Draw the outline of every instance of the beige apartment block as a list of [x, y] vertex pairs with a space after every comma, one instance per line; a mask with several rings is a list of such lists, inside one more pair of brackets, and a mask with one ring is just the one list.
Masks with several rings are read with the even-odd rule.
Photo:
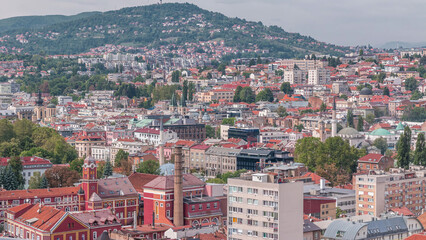
[[356, 211], [357, 215], [362, 215], [367, 214], [376, 216], [380, 216], [380, 214], [387, 211], [392, 208], [406, 207], [416, 215], [421, 215], [422, 209], [426, 207], [426, 171], [424, 167], [414, 166], [407, 170], [396, 168], [390, 169], [390, 172], [384, 172], [376, 171], [376, 174], [357, 175], [355, 181], [356, 201]]
[[262, 173], [257, 173], [250, 176], [240, 178], [228, 179], [229, 192], [228, 193], [228, 240], [274, 239], [287, 240], [303, 239], [303, 182], [278, 183], [274, 176]]

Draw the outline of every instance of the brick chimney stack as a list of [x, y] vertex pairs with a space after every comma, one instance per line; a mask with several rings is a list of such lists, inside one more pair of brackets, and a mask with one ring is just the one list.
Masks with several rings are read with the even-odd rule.
[[183, 217], [183, 177], [182, 173], [183, 163], [182, 150], [182, 146], [177, 146], [174, 148], [175, 156], [175, 162], [174, 189], [174, 212], [173, 219], [175, 226], [184, 226]]

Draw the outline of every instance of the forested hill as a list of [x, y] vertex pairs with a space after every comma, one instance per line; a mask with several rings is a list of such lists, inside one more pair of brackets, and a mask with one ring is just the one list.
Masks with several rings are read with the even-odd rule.
[[135, 47], [157, 47], [162, 45], [176, 48], [182, 46], [186, 43], [197, 43], [201, 41], [218, 40], [224, 40], [226, 46], [242, 49], [250, 49], [265, 50], [266, 54], [281, 57], [292, 57], [303, 56], [308, 53], [319, 53], [340, 55], [349, 50], [348, 48], [319, 42], [312, 38], [295, 33], [288, 33], [281, 28], [274, 26], [268, 27], [259, 22], [251, 22], [237, 18], [229, 18], [222, 14], [204, 10], [193, 4], [167, 3], [138, 7], [124, 8], [120, 10], [101, 13], [88, 16], [69, 21], [43, 26], [37, 29], [17, 29], [0, 33], [0, 45], [9, 48], [21, 48], [28, 53], [37, 53], [43, 51], [49, 54], [74, 54], [88, 51], [91, 48], [102, 46], [106, 44], [125, 45]]
[[58, 23], [66, 22], [88, 17], [96, 14], [100, 14], [100, 12], [86, 12], [75, 15], [68, 16], [62, 15], [58, 15], [36, 16], [30, 16], [14, 17], [0, 20], [0, 34], [8, 31], [15, 30], [23, 30], [36, 29], [51, 25]]

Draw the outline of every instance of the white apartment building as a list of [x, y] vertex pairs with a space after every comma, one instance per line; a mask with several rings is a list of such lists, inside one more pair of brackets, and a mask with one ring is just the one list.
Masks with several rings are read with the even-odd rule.
[[290, 70], [285, 70], [284, 73], [283, 78], [284, 82], [288, 82], [291, 84], [304, 84], [306, 79], [306, 73], [308, 72], [298, 69], [288, 69]]
[[325, 68], [316, 68], [318, 69], [313, 69], [308, 71], [308, 84], [313, 85], [322, 85], [327, 84], [331, 81], [330, 74], [330, 70], [329, 70]]
[[228, 179], [229, 192], [228, 193], [228, 240], [276, 239], [283, 240], [288, 240], [303, 239], [303, 182], [277, 183], [273, 175], [258, 173], [248, 177]]
[[147, 144], [150, 145], [158, 146], [160, 143], [163, 144], [169, 140], [178, 139], [177, 133], [167, 130], [163, 130], [162, 137], [162, 139], [160, 139], [160, 130], [155, 129], [151, 128], [143, 128], [135, 131], [134, 132], [134, 137], [138, 139], [142, 142]]

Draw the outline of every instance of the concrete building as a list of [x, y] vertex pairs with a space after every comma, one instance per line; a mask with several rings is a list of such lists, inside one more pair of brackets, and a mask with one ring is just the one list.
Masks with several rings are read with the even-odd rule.
[[227, 148], [212, 146], [205, 152], [206, 162], [205, 166], [206, 172], [207, 177], [211, 178], [215, 178], [218, 174], [222, 174], [228, 172], [237, 170], [237, 155], [242, 151], [239, 149], [235, 149]]
[[288, 82], [291, 84], [301, 84], [305, 83], [306, 79], [306, 71], [305, 71], [298, 69], [291, 69], [284, 71], [284, 73], [283, 78], [284, 82]]
[[426, 190], [424, 186], [426, 185], [426, 169], [423, 167], [414, 166], [407, 170], [396, 168], [390, 169], [390, 172], [376, 171], [372, 174], [358, 175], [356, 176], [354, 189], [356, 192], [356, 211], [357, 215], [367, 214], [377, 216], [391, 208], [406, 206], [411, 212], [417, 215], [421, 214], [422, 210], [426, 207]]
[[258, 173], [248, 177], [228, 179], [229, 190], [228, 195], [228, 240], [247, 240], [263, 238], [286, 240], [303, 239], [303, 182], [280, 183], [280, 185], [272, 175]]
[[313, 85], [322, 85], [327, 84], [331, 81], [330, 76], [330, 70], [323, 68], [316, 68], [318, 69], [313, 69], [308, 71], [308, 84]]

